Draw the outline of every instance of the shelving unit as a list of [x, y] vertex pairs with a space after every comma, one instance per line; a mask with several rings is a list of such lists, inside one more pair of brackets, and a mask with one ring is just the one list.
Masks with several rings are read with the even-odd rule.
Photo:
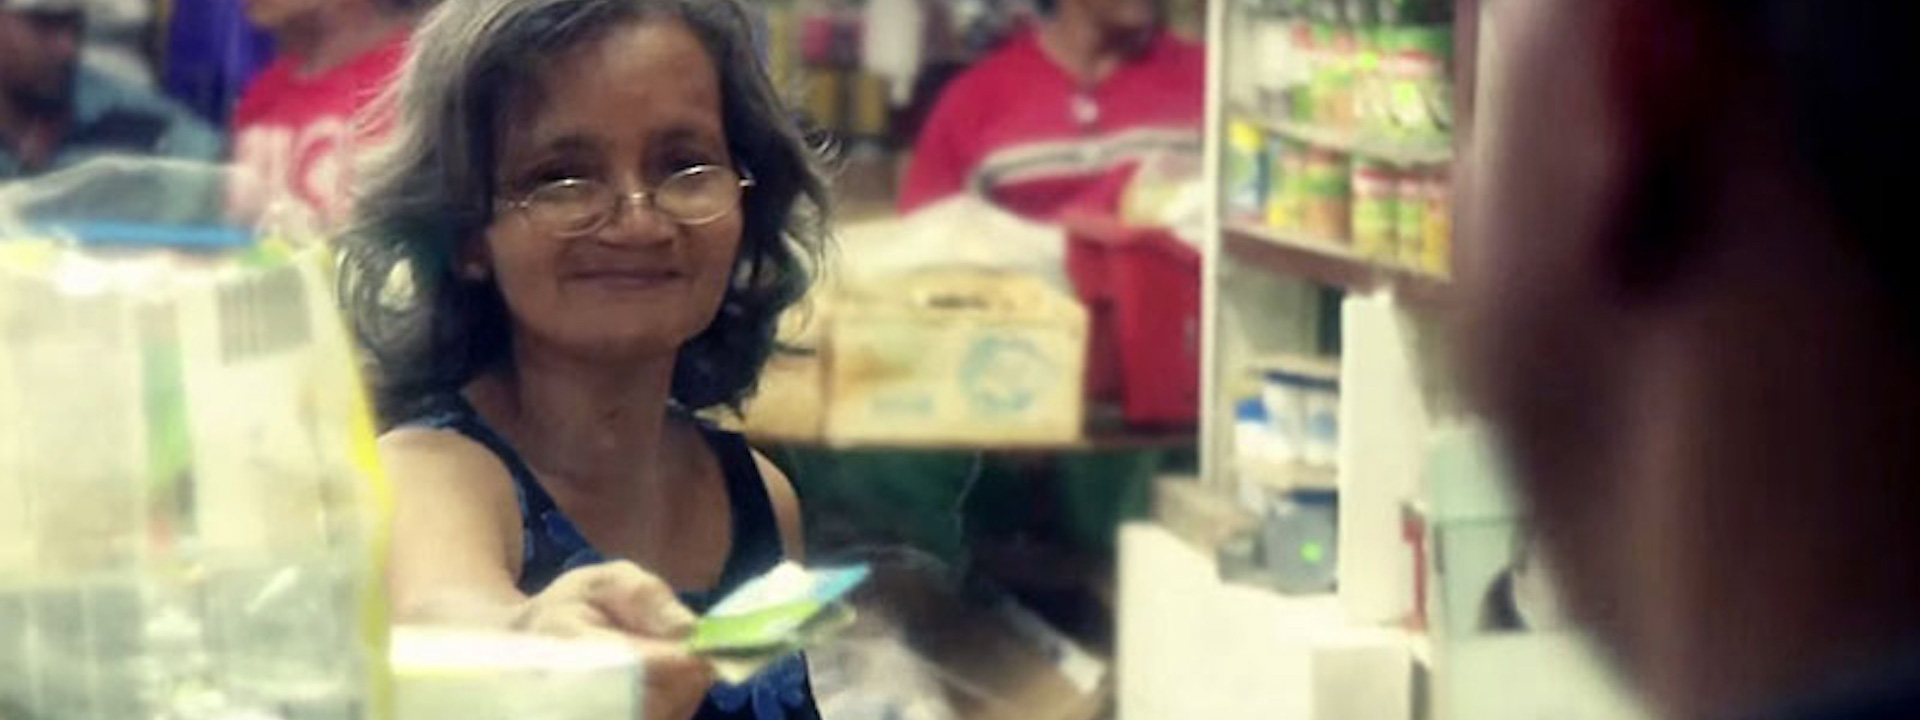
[[[1301, 68], [1320, 49], [1272, 51], [1276, 39], [1297, 43], [1304, 35], [1291, 30], [1275, 34], [1262, 16], [1277, 5], [1269, 0], [1224, 0], [1209, 17], [1208, 132], [1206, 171], [1212, 184], [1203, 306], [1206, 357], [1203, 364], [1202, 482], [1230, 494], [1238, 482], [1231, 441], [1236, 393], [1243, 392], [1248, 364], [1266, 355], [1337, 356], [1346, 342], [1336, 312], [1329, 312], [1324, 287], [1348, 296], [1386, 295], [1394, 307], [1428, 320], [1451, 309], [1453, 293], [1450, 278], [1432, 266], [1419, 268], [1373, 256], [1376, 246], [1357, 250], [1351, 238], [1314, 236], [1294, 228], [1301, 225], [1291, 211], [1275, 212], [1269, 195], [1284, 183], [1263, 175], [1268, 212], [1249, 218], [1245, 209], [1230, 210], [1229, 195], [1244, 192], [1229, 183], [1229, 158], [1244, 158], [1246, 147], [1229, 150], [1229, 126], [1256, 127], [1274, 150], [1261, 149], [1263, 173], [1281, 174], [1280, 157], [1296, 145], [1308, 152], [1337, 152], [1340, 162], [1370, 161], [1408, 172], [1449, 166], [1456, 155], [1452, 140], [1438, 129], [1360, 121], [1360, 114], [1327, 116], [1299, 113], [1298, 90], [1274, 92], [1274, 85], [1300, 87]], [[1473, 30], [1453, 25], [1454, 40], [1469, 61], [1454, 64], [1459, 101], [1453, 120], [1463, 126], [1470, 117], [1471, 72]], [[1351, 9], [1366, 3], [1278, 2], [1318, 13], [1335, 6]], [[1478, 17], [1477, 2], [1451, 4], [1463, 17]], [[1356, 215], [1351, 194], [1336, 206]], [[1425, 260], [1446, 251], [1434, 250], [1431, 254], [1401, 255]], [[1268, 83], [1274, 75], [1295, 78], [1290, 82]], [[1341, 432], [1369, 430], [1349, 427], [1343, 416]], [[1335, 487], [1347, 467], [1332, 472]], [[1373, 37], [1385, 48], [1384, 32]], [[1306, 90], [1310, 106], [1317, 90]]]
[[[1262, 493], [1335, 492], [1339, 498], [1339, 589], [1325, 599], [1331, 611], [1313, 621], [1348, 639], [1390, 637], [1397, 651], [1375, 657], [1390, 666], [1396, 653], [1407, 672], [1432, 672], [1447, 650], [1425, 634], [1404, 629], [1416, 613], [1413, 552], [1402, 539], [1402, 504], [1416, 495], [1427, 432], [1447, 410], [1437, 408], [1429, 391], [1435, 354], [1427, 335], [1452, 305], [1452, 281], [1442, 274], [1368, 256], [1345, 237], [1315, 237], [1294, 228], [1313, 226], [1284, 211], [1253, 217], [1230, 199], [1229, 158], [1246, 158], [1245, 144], [1230, 147], [1229, 127], [1250, 126], [1262, 132], [1264, 172], [1278, 167], [1292, 145], [1310, 155], [1336, 153], [1352, 181], [1354, 161], [1374, 161], [1414, 177], [1455, 160], [1452, 141], [1421, 133], [1338, 129], [1257, 110], [1275, 107], [1272, 96], [1256, 101], [1249, 90], [1251, 72], [1286, 72], [1269, 65], [1256, 69], [1250, 55], [1268, 56], [1270, 36], [1252, 26], [1250, 7], [1264, 0], [1221, 0], [1210, 6], [1206, 172], [1211, 184], [1204, 273], [1201, 477], [1193, 491], [1213, 494], [1221, 505], [1238, 507], [1257, 524], [1265, 511], [1243, 505]], [[1340, 446], [1334, 467], [1311, 467], [1293, 462], [1264, 463], [1235, 455], [1236, 409], [1265, 358], [1302, 357], [1338, 366]], [[1454, 3], [1462, 17], [1478, 17], [1477, 2]], [[1133, 707], [1151, 707], [1155, 698], [1140, 698]], [[1123, 686], [1122, 719], [1131, 714]], [[1467, 41], [1460, 56], [1472, 58], [1472, 42]], [[1471, 79], [1458, 80], [1459, 89], [1470, 92]], [[1469, 108], [1461, 106], [1458, 121], [1464, 123]], [[1284, 598], [1277, 608], [1304, 598]]]
[[1259, 127], [1268, 132], [1306, 144], [1352, 155], [1400, 165], [1429, 165], [1449, 163], [1454, 159], [1454, 147], [1445, 141], [1370, 137], [1352, 132], [1272, 119], [1243, 104], [1229, 103], [1229, 117]]
[[1359, 256], [1344, 242], [1306, 237], [1267, 228], [1223, 223], [1221, 233], [1221, 249], [1235, 261], [1273, 274], [1297, 278], [1354, 292], [1390, 289], [1409, 303], [1434, 308], [1444, 306], [1450, 293], [1450, 282], [1448, 278], [1416, 270], [1373, 262]]
[[1318, 491], [1331, 492], [1339, 490], [1337, 473], [1333, 468], [1312, 466], [1302, 463], [1280, 463], [1259, 468], [1259, 477], [1247, 478], [1235, 473], [1234, 482], [1250, 482], [1283, 492], [1300, 491]]

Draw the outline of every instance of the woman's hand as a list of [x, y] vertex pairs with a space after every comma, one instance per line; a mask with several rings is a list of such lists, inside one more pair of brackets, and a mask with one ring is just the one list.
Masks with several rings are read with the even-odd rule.
[[645, 675], [645, 719], [650, 720], [682, 720], [693, 717], [714, 680], [708, 663], [687, 653], [681, 643], [692, 631], [697, 617], [680, 603], [669, 585], [631, 562], [614, 562], [576, 569], [564, 574], [525, 604], [514, 623], [514, 628], [546, 635], [571, 638], [602, 637], [627, 644], [641, 656]]

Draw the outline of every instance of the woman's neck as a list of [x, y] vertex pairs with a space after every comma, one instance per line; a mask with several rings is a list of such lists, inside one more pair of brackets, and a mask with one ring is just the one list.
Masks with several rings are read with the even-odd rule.
[[563, 485], [569, 493], [591, 497], [634, 492], [660, 479], [674, 359], [672, 355], [611, 366], [516, 344], [513, 370], [477, 384], [476, 401], [500, 424], [527, 461], [543, 475], [542, 480]]
[[318, 75], [343, 65], [381, 45], [409, 19], [407, 15], [387, 10], [371, 2], [336, 3], [293, 22], [275, 32], [275, 39], [282, 51], [299, 62], [298, 72], [303, 75]]

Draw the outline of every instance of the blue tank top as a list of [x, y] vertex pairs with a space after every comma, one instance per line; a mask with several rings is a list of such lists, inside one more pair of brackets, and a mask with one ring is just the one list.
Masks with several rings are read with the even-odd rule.
[[[531, 470], [514, 449], [482, 420], [477, 411], [458, 393], [432, 399], [423, 415], [405, 424], [454, 431], [482, 445], [497, 456], [512, 478], [522, 523], [523, 564], [516, 583], [521, 592], [533, 596], [568, 570], [608, 561], [585, 538], [540, 485]], [[740, 435], [722, 430], [690, 417], [722, 466], [732, 515], [731, 547], [718, 584], [706, 592], [680, 593], [682, 603], [700, 614], [745, 582], [773, 568], [785, 558], [777, 520], [751, 450]], [[716, 684], [693, 720], [819, 720], [804, 658], [797, 654], [774, 664], [743, 685]]]

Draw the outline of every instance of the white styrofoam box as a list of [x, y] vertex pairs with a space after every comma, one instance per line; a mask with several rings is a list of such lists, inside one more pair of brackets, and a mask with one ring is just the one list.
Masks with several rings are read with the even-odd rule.
[[1584, 636], [1574, 633], [1510, 633], [1457, 640], [1441, 644], [1434, 680], [1435, 720], [1644, 720], [1651, 716], [1603, 662]]
[[1431, 568], [1429, 621], [1433, 623], [1431, 630], [1441, 642], [1464, 641], [1475, 636], [1504, 630], [1489, 624], [1496, 617], [1495, 609], [1505, 601], [1503, 578], [1518, 558], [1518, 525], [1510, 521], [1469, 521], [1437, 524], [1428, 527], [1434, 555]]
[[1521, 514], [1520, 501], [1514, 494], [1510, 479], [1488, 431], [1476, 424], [1460, 424], [1430, 432], [1421, 479], [1430, 521], [1434, 523], [1513, 518]]
[[[1469, 635], [1489, 631], [1484, 625], [1490, 609], [1496, 605], [1518, 614], [1528, 630], [1558, 630], [1564, 623], [1548, 557], [1525, 535], [1520, 504], [1488, 433], [1476, 426], [1462, 426], [1434, 432], [1423, 475], [1429, 556], [1426, 616], [1435, 634], [1446, 636]], [[1512, 571], [1512, 587], [1498, 585]]]
[[1422, 375], [1413, 320], [1386, 294], [1349, 297], [1343, 304], [1343, 349], [1341, 373], [1340, 452], [1339, 594], [1347, 616], [1357, 623], [1392, 624], [1412, 613], [1414, 560], [1402, 538], [1401, 506], [1418, 491], [1418, 468], [1425, 451], [1429, 420], [1420, 380]]
[[643, 702], [641, 669], [636, 655], [622, 645], [600, 641], [584, 642], [491, 631], [414, 627], [399, 627], [393, 632], [390, 657], [394, 677], [394, 720], [522, 720], [529, 717], [547, 720], [599, 720], [637, 717]]
[[1189, 718], [1268, 720], [1402, 720], [1412, 716], [1412, 669], [1406, 634], [1396, 630], [1350, 625], [1335, 596], [1286, 597], [1266, 590], [1221, 583], [1213, 560], [1158, 527], [1139, 523], [1121, 529], [1119, 715], [1122, 720], [1169, 720]]
[[1310, 717], [1314, 720], [1341, 720], [1408, 719], [1413, 717], [1413, 675], [1407, 635], [1383, 629], [1343, 628], [1318, 638], [1310, 661], [1312, 706]]

